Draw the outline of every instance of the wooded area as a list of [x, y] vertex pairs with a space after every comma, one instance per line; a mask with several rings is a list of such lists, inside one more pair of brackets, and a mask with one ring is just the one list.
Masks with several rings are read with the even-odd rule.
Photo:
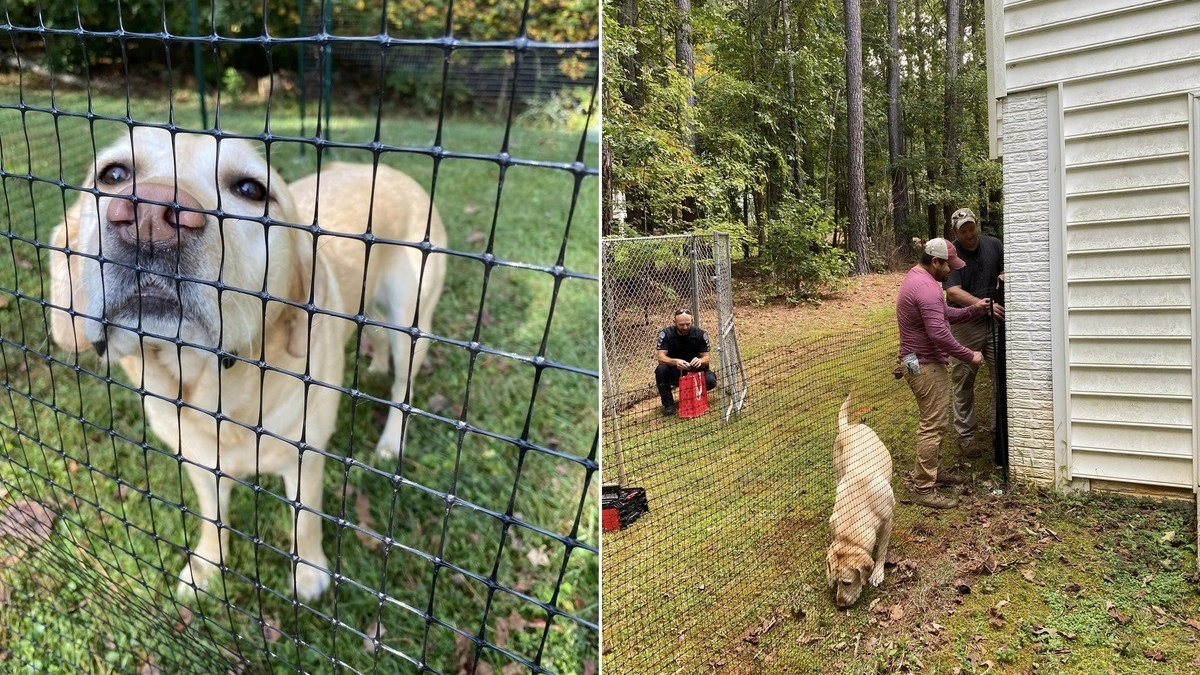
[[744, 257], [759, 267], [782, 295], [807, 295], [817, 283], [849, 273], [858, 274], [910, 260], [910, 237], [943, 236], [950, 212], [963, 204], [978, 211], [985, 231], [1000, 234], [1000, 164], [988, 158], [984, 0], [612, 0], [604, 5], [605, 97], [605, 140], [604, 234], [631, 236], [720, 229], [738, 236]]

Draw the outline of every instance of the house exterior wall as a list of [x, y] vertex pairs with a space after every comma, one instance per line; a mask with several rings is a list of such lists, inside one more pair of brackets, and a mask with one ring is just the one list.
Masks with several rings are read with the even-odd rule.
[[989, 67], [996, 96], [992, 142], [1004, 165], [1008, 374], [1010, 453], [1013, 475], [1028, 482], [1097, 487], [1195, 490], [1196, 486], [1197, 409], [1195, 268], [1196, 132], [1194, 93], [1200, 91], [1200, 2], [1184, 0], [1010, 0], [997, 12], [998, 0], [989, 0], [989, 14], [1003, 30], [989, 34]]

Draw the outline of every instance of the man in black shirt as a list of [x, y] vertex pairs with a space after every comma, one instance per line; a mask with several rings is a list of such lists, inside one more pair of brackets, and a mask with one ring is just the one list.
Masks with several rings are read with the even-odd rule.
[[672, 415], [678, 411], [671, 389], [677, 387], [681, 374], [692, 371], [704, 371], [707, 390], [715, 389], [717, 382], [715, 374], [709, 370], [710, 350], [708, 339], [705, 332], [693, 326], [693, 317], [687, 310], [678, 310], [674, 316], [674, 325], [664, 328], [658, 335], [656, 358], [658, 365], [655, 371], [655, 378], [662, 402], [664, 415]]
[[[999, 285], [1003, 280], [1003, 245], [999, 239], [981, 234], [975, 214], [968, 208], [960, 208], [951, 217], [957, 254], [966, 263], [962, 269], [951, 272], [943, 284], [949, 304], [959, 307], [967, 307], [985, 298], [999, 300]], [[965, 458], [976, 458], [982, 455], [975, 438], [979, 425], [975, 402], [974, 386], [978, 366], [953, 360], [951, 368], [951, 406], [953, 414], [953, 425], [958, 436], [960, 452]], [[973, 350], [982, 352], [995, 380], [995, 346], [991, 340], [993, 331], [992, 318], [984, 314], [972, 320], [950, 326], [956, 340]], [[1004, 307], [997, 305], [1001, 315]]]

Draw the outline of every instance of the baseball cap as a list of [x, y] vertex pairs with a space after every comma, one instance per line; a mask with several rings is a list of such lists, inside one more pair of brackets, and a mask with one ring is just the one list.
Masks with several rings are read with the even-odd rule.
[[968, 208], [961, 208], [954, 212], [951, 217], [951, 222], [952, 228], [956, 231], [963, 224], [967, 222], [978, 224], [978, 221], [973, 211]]
[[965, 262], [957, 256], [956, 250], [953, 244], [942, 238], [935, 238], [927, 242], [925, 246], [925, 253], [933, 257], [947, 261], [952, 270], [958, 270], [965, 267]]

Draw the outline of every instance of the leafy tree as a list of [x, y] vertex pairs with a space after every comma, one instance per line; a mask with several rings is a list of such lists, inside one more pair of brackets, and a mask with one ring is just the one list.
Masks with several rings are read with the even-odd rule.
[[[780, 250], [840, 250], [845, 258], [854, 242], [854, 267], [903, 264], [910, 236], [940, 236], [946, 210], [965, 204], [977, 208], [986, 228], [998, 233], [1000, 169], [987, 155], [986, 88], [982, 0], [959, 0], [959, 27], [946, 32], [951, 18], [944, 0], [860, 0], [862, 40], [861, 84], [846, 85], [846, 14], [839, 0], [691, 0], [690, 17], [695, 74], [694, 87], [678, 58], [679, 0], [618, 0], [604, 5], [605, 136], [612, 175], [604, 189], [611, 211], [604, 230], [648, 234], [719, 228], [734, 232], [747, 259], [783, 264]], [[850, 111], [855, 108], [861, 99], [862, 150], [848, 149]], [[862, 165], [865, 205], [853, 220], [854, 165]], [[825, 219], [795, 217], [798, 212], [828, 214], [829, 229], [815, 227]], [[779, 281], [780, 292], [797, 298], [796, 283]], [[852, 222], [862, 224], [861, 236], [849, 237]]]

